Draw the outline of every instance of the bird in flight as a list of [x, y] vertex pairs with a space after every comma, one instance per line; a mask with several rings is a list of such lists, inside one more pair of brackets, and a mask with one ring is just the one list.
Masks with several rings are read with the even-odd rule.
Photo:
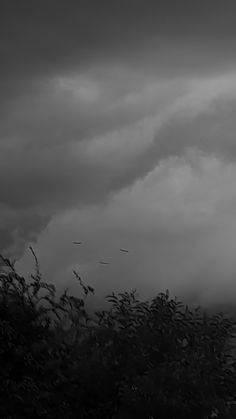
[[101, 261], [99, 261], [99, 263], [105, 265], [109, 265], [109, 262]]
[[73, 243], [77, 245], [81, 245], [83, 243], [80, 241], [74, 241]]
[[128, 249], [120, 248], [120, 251], [123, 252], [128, 253], [130, 251], [126, 250]]

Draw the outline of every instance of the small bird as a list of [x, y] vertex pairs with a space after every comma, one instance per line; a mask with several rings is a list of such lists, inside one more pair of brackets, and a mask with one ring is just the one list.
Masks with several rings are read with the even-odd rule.
[[128, 253], [130, 251], [126, 250], [128, 249], [120, 248], [120, 251], [123, 252]]
[[77, 245], [81, 245], [83, 243], [80, 241], [74, 241], [73, 243]]
[[101, 261], [99, 261], [99, 263], [105, 265], [109, 265], [109, 262]]

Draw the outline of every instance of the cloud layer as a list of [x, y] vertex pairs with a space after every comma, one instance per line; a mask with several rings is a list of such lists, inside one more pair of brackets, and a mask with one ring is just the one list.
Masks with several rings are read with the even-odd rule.
[[[66, 282], [77, 263], [77, 250], [70, 243], [79, 236], [87, 243], [80, 251], [80, 270], [99, 286], [100, 294], [111, 288], [138, 287], [147, 295], [154, 290], [170, 287], [175, 293], [194, 299], [208, 302], [231, 301], [236, 269], [234, 258], [234, 236], [236, 163], [235, 120], [236, 101], [235, 24], [235, 3], [209, 0], [192, 3], [182, 0], [175, 4], [170, 1], [123, 0], [116, 3], [107, 0], [95, 1], [21, 1], [6, 0], [0, 4], [0, 49], [2, 58], [0, 90], [0, 251], [20, 259], [29, 242], [36, 241], [40, 258], [47, 274], [60, 284]], [[98, 259], [108, 257], [112, 262], [108, 269], [97, 264]], [[22, 270], [30, 266], [27, 252], [20, 262]], [[129, 254], [120, 254], [118, 249], [123, 246], [130, 248]]]
[[[151, 297], [154, 293], [169, 288], [174, 295], [202, 304], [228, 303], [233, 304], [234, 300], [236, 264], [235, 260], [236, 234], [234, 225], [236, 197], [236, 163], [226, 164], [214, 156], [193, 151], [182, 157], [172, 157], [159, 163], [154, 170], [131, 186], [114, 195], [106, 205], [93, 206], [85, 209], [69, 211], [61, 216], [55, 217], [38, 241], [37, 246], [45, 276], [56, 282], [61, 288], [68, 285], [77, 292], [72, 280], [72, 270], [76, 269], [86, 281], [95, 287], [98, 298], [111, 291], [137, 288], [143, 297]], [[83, 244], [79, 247], [73, 245], [73, 240], [82, 240]], [[124, 254], [119, 251], [120, 247], [128, 248], [130, 253]], [[99, 265], [99, 259], [110, 262], [108, 266]], [[30, 256], [26, 255], [22, 262], [26, 266], [29, 262]]]

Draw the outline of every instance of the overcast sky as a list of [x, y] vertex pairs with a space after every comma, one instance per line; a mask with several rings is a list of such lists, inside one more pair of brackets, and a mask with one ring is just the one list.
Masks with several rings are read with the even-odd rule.
[[[149, 297], [168, 288], [174, 295], [204, 304], [216, 303], [234, 304], [236, 300], [236, 7], [235, 1], [209, 0], [199, 1], [179, 0], [66, 0], [1, 0], [0, 8], [0, 253], [18, 259], [17, 267], [25, 273], [32, 269], [32, 258], [27, 247], [32, 244], [39, 258], [45, 278], [61, 287], [69, 286], [74, 290], [72, 270], [76, 268], [88, 284], [95, 286], [98, 297], [110, 291], [137, 288], [141, 295]], [[99, 265], [98, 260], [110, 261], [110, 265]], [[129, 253], [120, 253], [120, 246], [129, 249]], [[83, 241], [82, 245], [72, 245], [75, 240]]]

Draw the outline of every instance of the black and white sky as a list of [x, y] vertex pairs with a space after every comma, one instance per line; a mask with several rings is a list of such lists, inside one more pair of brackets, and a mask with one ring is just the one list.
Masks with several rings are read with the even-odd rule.
[[[45, 277], [59, 286], [73, 286], [73, 269], [77, 269], [85, 280], [95, 287], [98, 295], [116, 290], [137, 288], [141, 295], [151, 296], [167, 288], [175, 295], [205, 304], [218, 303], [234, 304], [236, 300], [236, 2], [217, 0], [118, 0], [0, 0], [0, 253], [18, 259], [17, 266], [23, 271], [30, 271], [32, 262], [28, 247], [31, 243], [37, 252]], [[108, 266], [98, 264], [99, 260], [110, 261]], [[129, 253], [119, 252], [121, 247], [129, 249]], [[77, 240], [84, 242], [80, 246], [72, 245]]]

